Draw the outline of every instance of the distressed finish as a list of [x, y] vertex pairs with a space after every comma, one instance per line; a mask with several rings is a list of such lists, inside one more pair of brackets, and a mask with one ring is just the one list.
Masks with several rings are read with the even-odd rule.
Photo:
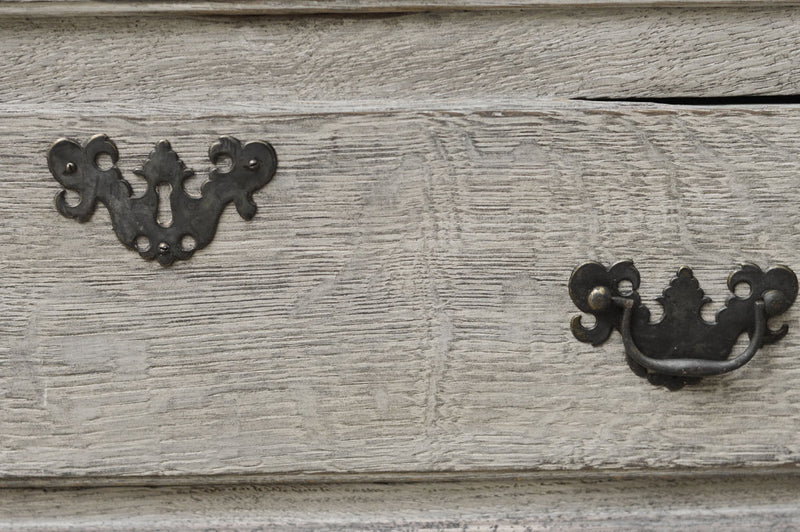
[[513, 11], [346, 17], [212, 17], [86, 18], [0, 19], [0, 61], [4, 66], [0, 100], [34, 112], [48, 106], [84, 114], [88, 108], [137, 116], [181, 112], [211, 114], [365, 110], [466, 108], [481, 103], [487, 109], [510, 105], [529, 105], [535, 97], [554, 96], [563, 98], [705, 96], [768, 94], [800, 94], [800, 54], [793, 53], [800, 41], [800, 10], [774, 7], [757, 9], [570, 9], [520, 12]]
[[[4, 478], [20, 477], [257, 474], [266, 479], [318, 474], [704, 466], [795, 464], [800, 457], [799, 336], [789, 335], [733, 375], [674, 394], [633, 378], [624, 366], [618, 337], [599, 350], [575, 341], [567, 325], [575, 310], [566, 289], [572, 266], [590, 257], [604, 263], [635, 256], [645, 283], [639, 290], [645, 302], [659, 295], [676, 263], [692, 264], [708, 295], [721, 304], [727, 272], [741, 262], [800, 264], [797, 164], [800, 154], [800, 112], [795, 109], [674, 109], [652, 106], [541, 103], [526, 110], [466, 111], [150, 117], [1, 114], [0, 129], [2, 279], [0, 405]], [[112, 134], [131, 169], [156, 138], [170, 138], [189, 166], [201, 169], [203, 154], [191, 148], [224, 131], [272, 139], [283, 163], [274, 181], [253, 196], [262, 209], [258, 219], [242, 227], [231, 208], [202, 261], [181, 263], [166, 271], [120, 248], [100, 210], [89, 224], [78, 226], [55, 213], [51, 198], [58, 188], [44, 165], [48, 140], [60, 134], [81, 137], [101, 129]], [[780, 318], [798, 331], [798, 314], [794, 307]]]
[[[672, 393], [631, 377], [618, 333], [596, 349], [573, 339], [568, 320], [576, 313], [566, 288], [572, 267], [582, 262], [636, 259], [644, 281], [638, 292], [650, 308], [678, 265], [689, 264], [715, 304], [701, 312], [709, 320], [725, 299], [725, 274], [744, 262], [800, 268], [800, 109], [794, 106], [700, 107], [579, 102], [576, 98], [788, 96], [770, 101], [790, 103], [800, 91], [800, 16], [790, 1], [684, 0], [676, 9], [659, 0], [443, 0], [37, 1], [0, 1], [0, 488], [0, 530], [393, 529], [797, 529], [796, 471], [800, 458], [800, 335], [789, 334], [735, 373]], [[120, 247], [104, 208], [82, 226], [58, 215], [51, 200], [60, 187], [47, 172], [46, 151], [56, 137], [84, 138], [104, 132], [117, 141], [123, 176], [141, 166], [155, 142], [166, 137], [198, 176], [213, 170], [203, 148], [220, 135], [272, 141], [282, 162], [274, 181], [253, 196], [260, 213], [245, 225], [231, 205], [223, 211], [217, 236], [197, 259], [164, 269]], [[798, 308], [768, 324], [800, 330]], [[201, 178], [186, 181], [189, 194], [199, 195]], [[147, 184], [132, 176], [133, 194], [143, 194]]]

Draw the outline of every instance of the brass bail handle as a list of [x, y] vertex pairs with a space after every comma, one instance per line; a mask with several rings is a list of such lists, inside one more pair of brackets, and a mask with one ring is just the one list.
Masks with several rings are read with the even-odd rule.
[[652, 372], [665, 375], [693, 377], [704, 377], [718, 375], [732, 371], [741, 367], [751, 360], [762, 345], [766, 328], [766, 321], [765, 304], [762, 299], [755, 302], [755, 321], [754, 332], [745, 351], [737, 357], [723, 361], [708, 360], [699, 358], [654, 359], [641, 352], [634, 342], [631, 332], [631, 318], [633, 314], [634, 301], [630, 299], [614, 297], [613, 303], [622, 306], [624, 310], [620, 330], [626, 355]]

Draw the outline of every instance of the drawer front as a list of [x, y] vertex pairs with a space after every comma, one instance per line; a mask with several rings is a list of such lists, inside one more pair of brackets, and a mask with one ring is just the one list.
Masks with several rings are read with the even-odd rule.
[[84, 117], [70, 122], [77, 136], [116, 130], [126, 176], [152, 147], [141, 139], [166, 138], [203, 168], [198, 149], [224, 131], [272, 141], [281, 161], [275, 179], [253, 196], [260, 209], [254, 220], [244, 223], [231, 207], [224, 213], [214, 242], [189, 260], [164, 269], [120, 245], [103, 207], [83, 226], [58, 215], [51, 201], [59, 187], [42, 165], [48, 142], [63, 132], [66, 116], [4, 116], [4, 141], [38, 157], [5, 157], [4, 166], [16, 170], [0, 184], [6, 221], [0, 234], [7, 263], [2, 282], [6, 370], [2, 376], [6, 475], [17, 476], [376, 472], [662, 467], [792, 463], [798, 458], [796, 383], [800, 376], [796, 312], [783, 315], [791, 333], [740, 371], [674, 392], [651, 386], [628, 371], [618, 337], [597, 349], [573, 339], [568, 323], [577, 312], [566, 290], [571, 270], [583, 261], [634, 258], [643, 277], [642, 297], [653, 300], [682, 264], [690, 264], [718, 310], [726, 296], [725, 277], [740, 262], [799, 264], [796, 170], [800, 116], [795, 111], [667, 110], [591, 103], [487, 113], [423, 112], [156, 118]]
[[[5, 18], [1, 55], [9, 66], [0, 123], [0, 270], [0, 448], [3, 483], [65, 479], [252, 478], [271, 480], [349, 477], [378, 479], [417, 474], [751, 467], [796, 464], [799, 454], [800, 314], [792, 308], [772, 326], [788, 323], [790, 333], [739, 371], [673, 392], [651, 385], [629, 372], [618, 335], [597, 349], [574, 339], [568, 324], [577, 311], [568, 294], [569, 273], [582, 262], [634, 259], [644, 279], [640, 294], [652, 302], [682, 265], [689, 265], [713, 302], [702, 311], [710, 320], [728, 295], [725, 277], [742, 262], [800, 268], [798, 169], [800, 114], [795, 106], [737, 105], [723, 107], [584, 101], [569, 98], [706, 96], [797, 93], [797, 13], [784, 8], [667, 10], [624, 9], [426, 13], [358, 16], [123, 18]], [[247, 223], [229, 206], [209, 247], [166, 269], [121, 246], [102, 205], [85, 225], [60, 217], [52, 202], [60, 187], [46, 169], [49, 144], [63, 136], [85, 140], [96, 133], [107, 133], [121, 149], [120, 169], [138, 194], [145, 186], [133, 173], [162, 137], [203, 177], [211, 166], [205, 148], [221, 135], [272, 142], [280, 162], [274, 180], [254, 195], [259, 213]], [[725, 27], [725, 38], [708, 32], [711, 27]], [[658, 47], [671, 34], [668, 52]]]

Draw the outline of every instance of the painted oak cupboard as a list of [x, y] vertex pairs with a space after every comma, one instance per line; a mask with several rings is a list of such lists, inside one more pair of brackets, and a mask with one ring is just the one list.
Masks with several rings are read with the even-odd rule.
[[[743, 262], [800, 269], [800, 99], [800, 12], [789, 3], [650, 2], [406, 0], [96, 2], [12, 0], [0, 3], [0, 486], [0, 529], [456, 529], [793, 528], [799, 526], [795, 470], [800, 454], [800, 314], [794, 307], [769, 323], [790, 331], [738, 371], [670, 391], [630, 372], [619, 333], [597, 348], [575, 340], [569, 325], [578, 311], [567, 290], [572, 270], [582, 262], [634, 260], [642, 279], [639, 293], [657, 318], [657, 298], [682, 265], [689, 266], [711, 301], [701, 312], [710, 321], [730, 295], [725, 278]], [[258, 209], [248, 222], [228, 204], [209, 245], [166, 268], [121, 245], [103, 204], [85, 224], [61, 217], [52, 200], [62, 188], [48, 170], [47, 150], [62, 136], [84, 144], [94, 135], [107, 134], [120, 152], [116, 165], [137, 196], [148, 188], [137, 171], [162, 138], [196, 174], [181, 184], [195, 197], [214, 166], [207, 148], [221, 136], [271, 143], [278, 158], [273, 179], [251, 195]]]

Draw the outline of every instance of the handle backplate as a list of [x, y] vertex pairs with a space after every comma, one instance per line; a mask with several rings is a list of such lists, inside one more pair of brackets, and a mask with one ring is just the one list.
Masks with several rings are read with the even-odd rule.
[[[633, 371], [654, 384], [676, 389], [707, 376], [723, 374], [738, 368], [748, 362], [762, 345], [778, 341], [788, 332], [787, 325], [773, 331], [767, 325], [767, 319], [785, 312], [795, 300], [798, 290], [797, 277], [788, 267], [778, 266], [765, 271], [752, 264], [745, 264], [729, 276], [727, 285], [732, 294], [711, 324], [701, 317], [701, 308], [711, 300], [704, 295], [691, 269], [683, 266], [657, 301], [663, 306], [663, 318], [651, 324], [649, 309], [641, 303], [638, 291], [641, 277], [631, 261], [624, 261], [607, 268], [596, 262], [585, 263], [574, 270], [569, 283], [570, 296], [579, 309], [595, 317], [597, 323], [592, 327], [584, 327], [580, 316], [575, 316], [571, 324], [572, 332], [578, 340], [596, 345], [603, 343], [614, 329], [619, 330], [622, 336], [628, 362]], [[746, 332], [750, 339], [748, 347], [739, 356], [729, 357], [738, 337]], [[735, 296], [735, 287], [742, 283], [750, 286], [749, 295]], [[623, 282], [630, 283], [627, 291], [621, 288]]]

